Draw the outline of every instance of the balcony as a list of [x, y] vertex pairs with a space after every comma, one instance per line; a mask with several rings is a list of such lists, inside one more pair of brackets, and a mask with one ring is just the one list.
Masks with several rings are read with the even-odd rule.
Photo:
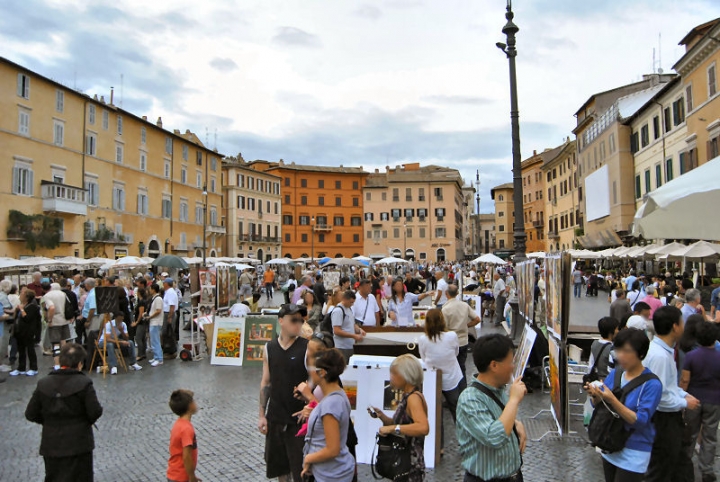
[[43, 203], [43, 211], [57, 213], [62, 213], [87, 216], [87, 191], [84, 189], [48, 181], [41, 181], [41, 191]]
[[226, 233], [226, 228], [223, 226], [211, 225], [207, 225], [206, 228], [206, 233], [208, 234], [221, 235], [225, 235]]
[[332, 226], [330, 225], [314, 225], [313, 227], [313, 231], [316, 232], [331, 232], [332, 230]]
[[559, 239], [559, 235], [557, 231], [552, 231], [552, 230], [548, 232], [548, 238], [552, 240], [557, 240]]
[[532, 222], [534, 228], [542, 228], [544, 225], [544, 220], [536, 220]]
[[97, 229], [90, 223], [86, 222], [84, 225], [84, 240], [86, 244], [117, 244], [128, 245], [132, 242], [132, 238], [128, 235], [119, 234], [103, 225], [102, 225]]

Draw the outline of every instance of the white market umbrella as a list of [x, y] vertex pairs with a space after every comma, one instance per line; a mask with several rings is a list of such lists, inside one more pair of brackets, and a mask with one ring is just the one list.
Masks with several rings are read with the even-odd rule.
[[360, 255], [362, 256], [358, 256], [351, 258], [354, 260], [359, 261], [372, 262], [373, 260], [374, 259], [366, 256], [364, 256]]
[[382, 265], [399, 263], [406, 264], [410, 262], [401, 258], [391, 257], [387, 257], [375, 262], [375, 264]]
[[479, 263], [499, 265], [506, 265], [507, 261], [491, 253], [487, 253], [473, 260], [472, 263]]
[[292, 260], [287, 258], [276, 258], [265, 262], [265, 264], [286, 265], [292, 262]]
[[717, 215], [717, 207], [720, 203], [720, 156], [671, 181], [657, 189], [647, 194], [647, 198], [636, 212], [633, 224], [633, 235], [642, 236], [647, 239], [687, 239], [720, 240], [720, 224], [713, 222]]
[[246, 264], [239, 263], [234, 265], [237, 270], [239, 271], [243, 271], [249, 269], [255, 269], [255, 267], [250, 265]]
[[720, 244], [716, 244], [703, 241], [699, 241], [689, 246], [686, 246], [684, 251], [669, 256], [674, 257], [683, 258], [690, 261], [695, 261], [720, 256]]
[[674, 242], [663, 246], [659, 249], [654, 250], [654, 254], [659, 258], [666, 258], [669, 256], [676, 256], [680, 253], [684, 252], [687, 248], [687, 245], [681, 244], [683, 243]]
[[546, 257], [546, 253], [541, 251], [537, 252], [526, 253], [527, 258], [537, 259], [538, 258], [544, 258]]
[[359, 260], [343, 258], [335, 258], [323, 263], [321, 267], [332, 266], [365, 266]]

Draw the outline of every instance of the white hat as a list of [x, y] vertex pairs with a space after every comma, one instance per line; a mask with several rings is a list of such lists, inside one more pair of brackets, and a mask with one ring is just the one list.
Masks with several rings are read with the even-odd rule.
[[166, 272], [162, 272], [160, 276], [165, 277], [169, 276], [170, 275]]

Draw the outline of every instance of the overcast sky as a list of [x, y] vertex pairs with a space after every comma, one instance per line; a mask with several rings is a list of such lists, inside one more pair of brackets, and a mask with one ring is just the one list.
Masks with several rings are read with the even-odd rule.
[[[204, 141], [207, 127], [212, 148], [216, 130], [218, 151], [229, 156], [242, 152], [243, 158], [294, 161], [298, 163], [361, 166], [368, 170], [410, 162], [433, 163], [459, 168], [467, 182], [474, 182], [476, 169], [481, 173], [481, 212], [492, 211], [489, 188], [511, 180], [508, 63], [494, 43], [503, 40], [505, 0], [397, 0], [365, 1], [337, 0], [137, 1], [3, 0], [0, 4], [0, 55], [87, 93], [109, 96], [110, 85], [116, 87], [116, 104], [121, 74], [125, 76], [122, 100], [125, 109], [153, 120], [162, 115], [165, 128], [191, 129]], [[642, 74], [653, 72], [653, 48], [662, 52], [662, 68], [667, 72], [684, 51], [676, 44], [692, 27], [720, 16], [717, 0], [515, 0], [518, 35], [518, 67], [522, 157], [561, 144], [574, 126], [573, 112], [593, 93], [638, 80]]]

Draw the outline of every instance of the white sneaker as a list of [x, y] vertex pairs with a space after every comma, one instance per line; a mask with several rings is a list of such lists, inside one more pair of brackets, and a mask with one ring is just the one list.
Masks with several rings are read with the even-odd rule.
[[54, 365], [54, 370], [60, 370], [60, 365]]
[[162, 361], [154, 360], [151, 364], [152, 367], [156, 367], [162, 365], [163, 363]]
[[117, 367], [112, 367], [110, 371], [111, 376], [112, 375], [116, 375], [118, 371], [117, 372]]
[[8, 365], [3, 364], [1, 365], [0, 366], [0, 372], [10, 372], [12, 369], [12, 367]]
[[24, 371], [14, 370], [9, 373], [9, 376], [13, 376], [24, 375], [27, 373]]
[[141, 367], [140, 365], [136, 363], [132, 365], [129, 367], [133, 370], [138, 371], [142, 369], [142, 365]]
[[151, 364], [156, 361], [155, 358], [153, 358], [147, 361], [149, 362], [147, 363]]
[[34, 376], [38, 374], [38, 371], [33, 370], [29, 370], [24, 374], [27, 376]]

